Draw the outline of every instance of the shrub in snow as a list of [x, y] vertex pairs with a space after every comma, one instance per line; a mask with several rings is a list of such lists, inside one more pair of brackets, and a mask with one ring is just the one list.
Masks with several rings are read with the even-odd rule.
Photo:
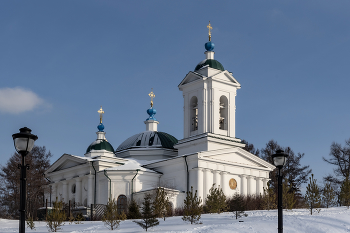
[[244, 196], [241, 195], [237, 193], [235, 193], [235, 195], [231, 198], [229, 204], [231, 212], [232, 211], [236, 218], [237, 219], [244, 216], [245, 217], [249, 216], [244, 212], [245, 208], [245, 205]]
[[139, 206], [137, 204], [135, 200], [132, 200], [128, 208], [128, 213], [127, 218], [130, 219], [137, 219], [141, 218], [141, 214], [139, 210]]
[[315, 208], [318, 213], [320, 211], [321, 201], [321, 192], [319, 187], [316, 183], [317, 180], [313, 178], [313, 173], [311, 177], [309, 177], [309, 181], [306, 192], [305, 196], [305, 200], [308, 207], [312, 216], [313, 208], [314, 210]]
[[108, 203], [107, 203], [105, 211], [103, 215], [102, 220], [107, 227], [108, 228], [111, 230], [117, 229], [119, 225], [120, 221], [120, 217], [118, 213], [117, 205], [117, 201], [113, 198], [114, 199], [109, 199]]
[[221, 212], [226, 211], [227, 207], [226, 202], [226, 197], [223, 192], [219, 184], [218, 188], [214, 188], [215, 184], [213, 184], [209, 191], [209, 193], [206, 198], [204, 208], [204, 212], [209, 213], [216, 213], [220, 214]]
[[35, 224], [33, 220], [33, 218], [29, 213], [29, 215], [26, 221], [27, 227], [31, 229], [31, 230], [35, 229]]
[[67, 218], [65, 212], [61, 209], [63, 209], [63, 202], [58, 200], [56, 196], [56, 200], [57, 201], [53, 202], [53, 209], [47, 214], [46, 219], [47, 226], [50, 232], [56, 232], [61, 229], [60, 227], [64, 225], [64, 222], [66, 219]]
[[165, 220], [165, 219], [168, 215], [169, 200], [167, 196], [167, 194], [163, 188], [158, 187], [156, 190], [155, 198], [153, 202], [153, 212], [156, 216], [160, 218], [160, 217], [164, 218], [164, 222]]
[[133, 221], [136, 223], [140, 226], [147, 231], [148, 228], [153, 227], [159, 225], [159, 221], [157, 220], [155, 215], [152, 210], [153, 208], [153, 204], [151, 201], [151, 196], [150, 194], [146, 194], [144, 198], [144, 202], [142, 204], [142, 221]]
[[335, 203], [336, 194], [335, 191], [330, 182], [327, 182], [322, 190], [322, 199], [323, 203], [326, 207], [327, 209], [330, 206], [334, 205]]
[[199, 220], [201, 218], [201, 214], [203, 210], [201, 203], [202, 201], [200, 197], [197, 197], [197, 189], [193, 195], [193, 188], [191, 185], [191, 191], [188, 191], [187, 194], [186, 198], [184, 201], [185, 207], [184, 205], [183, 212], [183, 221], [187, 221], [191, 222], [191, 224], [195, 223], [196, 224], [200, 223]]
[[273, 189], [268, 186], [267, 188], [263, 187], [264, 194], [262, 198], [262, 207], [264, 210], [277, 209], [277, 205], [276, 202], [277, 200], [276, 195]]

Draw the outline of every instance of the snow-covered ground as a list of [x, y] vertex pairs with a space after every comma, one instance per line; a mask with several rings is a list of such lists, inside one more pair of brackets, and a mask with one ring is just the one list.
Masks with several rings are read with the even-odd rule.
[[[190, 233], [210, 233], [214, 232], [223, 233], [243, 233], [247, 232], [264, 233], [270, 233], [277, 232], [277, 210], [271, 210], [269, 211], [247, 211], [248, 216], [237, 220], [234, 218], [232, 213], [213, 214], [206, 214], [201, 217], [202, 224], [195, 225], [182, 221], [181, 217], [175, 217], [167, 218], [166, 221], [159, 219], [160, 225], [153, 228], [148, 229], [148, 232]], [[298, 209], [290, 211], [284, 211], [284, 233], [294, 232], [317, 233], [328, 232], [326, 233], [350, 232], [350, 211], [345, 207], [334, 207], [327, 209], [322, 209], [319, 213], [315, 213], [311, 216], [308, 210], [302, 209]], [[106, 233], [111, 231], [106, 228], [102, 222], [83, 222], [83, 224], [72, 224], [66, 223], [59, 232], [72, 232], [76, 233], [83, 232], [91, 232]], [[124, 232], [133, 233], [146, 231], [130, 220], [122, 221], [119, 228], [113, 232]], [[18, 232], [18, 221], [10, 220], [0, 219], [0, 232]], [[48, 232], [45, 222], [35, 222], [36, 230], [31, 230], [27, 227], [25, 232]]]

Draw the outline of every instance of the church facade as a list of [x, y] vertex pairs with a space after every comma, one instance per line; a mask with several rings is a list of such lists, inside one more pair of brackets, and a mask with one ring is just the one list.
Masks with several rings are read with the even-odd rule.
[[153, 90], [150, 94], [151, 100], [151, 107], [146, 111], [149, 115], [145, 122], [146, 130], [127, 139], [115, 149], [106, 139], [102, 119], [103, 109], [99, 109], [100, 117], [100, 123], [98, 127], [97, 138], [87, 149], [83, 157], [64, 153], [44, 174], [51, 182], [51, 194], [47, 194], [47, 199], [69, 201], [88, 207], [92, 204], [106, 204], [109, 198], [115, 198], [122, 208], [126, 208], [126, 204], [130, 199], [141, 200], [146, 192], [150, 192], [158, 187], [162, 187], [166, 189], [173, 207], [181, 207], [187, 191], [191, 189], [197, 190], [197, 194], [204, 201], [212, 185], [220, 186], [226, 196], [231, 196], [237, 193], [244, 195], [257, 195], [261, 194], [269, 179], [269, 172], [276, 168], [272, 165], [243, 149], [245, 145], [235, 134], [235, 118], [236, 106], [235, 101], [237, 90], [242, 87], [229, 71], [225, 70], [221, 63], [214, 59], [214, 45], [209, 34], [209, 41], [205, 45], [205, 59], [196, 66], [194, 71], [190, 71], [180, 83], [178, 87], [183, 94], [184, 102], [184, 134], [183, 139], [179, 140], [167, 133], [158, 131], [158, 122], [155, 117], [156, 111], [153, 107]]

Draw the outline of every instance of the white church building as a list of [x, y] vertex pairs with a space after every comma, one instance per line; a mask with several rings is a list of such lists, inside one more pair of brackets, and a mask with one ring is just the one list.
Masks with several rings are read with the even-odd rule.
[[106, 204], [109, 198], [116, 199], [121, 209], [126, 208], [126, 203], [133, 198], [140, 201], [145, 193], [163, 186], [170, 194], [170, 201], [174, 207], [181, 207], [187, 191], [191, 189], [197, 190], [197, 194], [204, 200], [213, 184], [221, 187], [225, 195], [229, 197], [236, 193], [253, 195], [263, 193], [263, 187], [267, 186], [269, 174], [275, 167], [271, 164], [250, 153], [243, 149], [245, 145], [235, 134], [235, 118], [236, 106], [235, 101], [237, 90], [242, 87], [229, 71], [225, 70], [221, 63], [214, 59], [214, 47], [209, 31], [209, 41], [205, 45], [205, 59], [198, 64], [194, 71], [190, 71], [183, 79], [178, 86], [184, 97], [183, 139], [179, 140], [167, 133], [158, 131], [157, 127], [159, 123], [155, 117], [156, 111], [153, 107], [153, 90], [150, 94], [151, 100], [151, 107], [146, 111], [149, 115], [145, 122], [146, 130], [130, 137], [123, 142], [115, 149], [106, 139], [102, 119], [103, 109], [99, 109], [100, 119], [96, 140], [90, 144], [83, 156], [64, 154], [45, 172], [45, 176], [51, 181], [51, 194], [47, 194], [47, 199], [69, 201], [81, 204], [87, 207], [93, 204]]

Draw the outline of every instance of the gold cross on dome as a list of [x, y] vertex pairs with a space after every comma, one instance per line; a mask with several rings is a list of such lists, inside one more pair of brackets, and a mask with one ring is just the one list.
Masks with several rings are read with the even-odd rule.
[[102, 119], [103, 115], [101, 115], [105, 113], [104, 112], [102, 108], [102, 105], [101, 108], [97, 111], [100, 115], [100, 123], [102, 123]]
[[153, 107], [153, 98], [155, 98], [155, 94], [153, 92], [153, 88], [151, 88], [151, 92], [147, 95], [149, 95], [151, 99], [151, 107]]
[[212, 28], [209, 20], [209, 25], [208, 23], [207, 27], [209, 30], [209, 41], [211, 41], [211, 32]]

